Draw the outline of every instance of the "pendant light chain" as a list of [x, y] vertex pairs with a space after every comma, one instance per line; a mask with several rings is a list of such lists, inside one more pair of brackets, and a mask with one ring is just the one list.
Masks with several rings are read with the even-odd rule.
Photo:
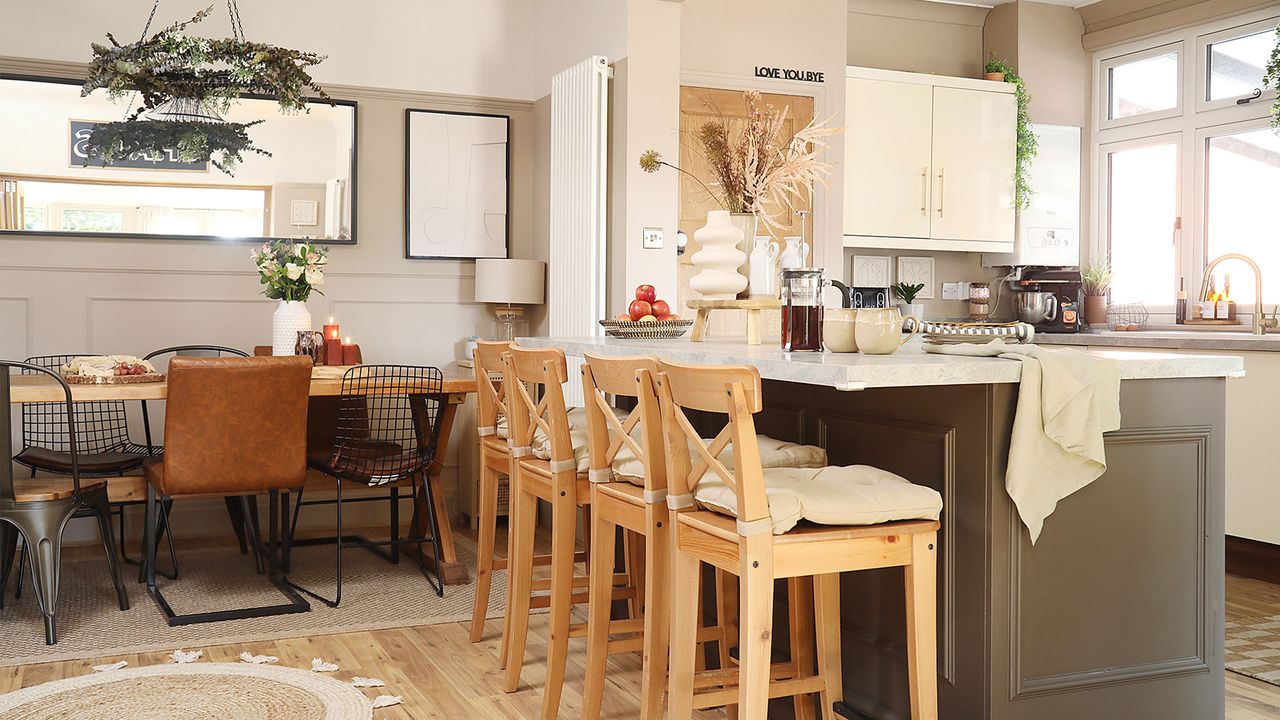
[[227, 6], [229, 15], [231, 20], [233, 36], [238, 40], [245, 41], [246, 39], [236, 0], [227, 0]]

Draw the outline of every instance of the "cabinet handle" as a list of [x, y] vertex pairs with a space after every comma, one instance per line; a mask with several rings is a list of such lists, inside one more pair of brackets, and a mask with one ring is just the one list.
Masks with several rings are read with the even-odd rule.
[[920, 211], [922, 216], [927, 216], [928, 190], [928, 172], [929, 168], [927, 166], [922, 168], [921, 177], [921, 206]]
[[940, 218], [944, 216], [945, 180], [944, 174], [946, 169], [940, 169], [938, 174], [939, 186], [938, 211]]

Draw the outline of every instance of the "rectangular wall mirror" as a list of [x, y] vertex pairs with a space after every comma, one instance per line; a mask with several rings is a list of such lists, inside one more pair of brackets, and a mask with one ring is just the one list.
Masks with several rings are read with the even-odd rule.
[[94, 122], [122, 121], [131, 110], [128, 97], [112, 102], [102, 90], [82, 98], [78, 81], [0, 74], [0, 187], [0, 235], [82, 235], [205, 240], [284, 238], [322, 239], [329, 244], [355, 244], [357, 107], [354, 101], [311, 101], [309, 113], [281, 114], [274, 99], [245, 98], [233, 105], [224, 119], [235, 122], [266, 121], [247, 129], [254, 145], [272, 154], [245, 153], [230, 176], [209, 163], [182, 163], [175, 151], [156, 154], [137, 154], [107, 166], [86, 156], [83, 143]]

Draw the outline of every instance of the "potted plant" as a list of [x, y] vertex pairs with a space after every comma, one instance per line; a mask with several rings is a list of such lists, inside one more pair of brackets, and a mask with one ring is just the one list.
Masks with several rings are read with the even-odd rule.
[[313, 291], [323, 295], [318, 286], [323, 284], [328, 248], [285, 240], [271, 240], [252, 250], [250, 256], [260, 272], [260, 284], [265, 286], [262, 294], [279, 302], [273, 317], [272, 330], [273, 355], [293, 355], [298, 332], [313, 329], [310, 315], [305, 303]]
[[1083, 316], [1086, 323], [1093, 326], [1105, 327], [1107, 322], [1107, 297], [1112, 281], [1112, 270], [1109, 260], [1102, 260], [1086, 267], [1082, 272], [1082, 288], [1085, 295], [1083, 309]]
[[989, 80], [1001, 80], [1015, 85], [1015, 94], [1017, 110], [1016, 136], [1017, 140], [1014, 180], [1015, 209], [1022, 210], [1028, 208], [1033, 190], [1030, 186], [1028, 176], [1030, 167], [1038, 152], [1038, 139], [1030, 127], [1029, 110], [1030, 97], [1023, 80], [1017, 73], [1014, 67], [1006, 60], [996, 58], [993, 53], [985, 64], [985, 78]]
[[924, 304], [914, 302], [917, 296], [925, 288], [923, 283], [912, 284], [904, 282], [899, 282], [891, 287], [892, 292], [902, 301], [896, 304], [900, 309], [904, 317], [909, 315], [917, 320], [923, 320]]
[[[1280, 88], [1280, 23], [1276, 29], [1276, 40], [1267, 63], [1262, 81], [1262, 88]], [[1280, 95], [1279, 93], [1272, 107], [1272, 126], [1280, 135]]]

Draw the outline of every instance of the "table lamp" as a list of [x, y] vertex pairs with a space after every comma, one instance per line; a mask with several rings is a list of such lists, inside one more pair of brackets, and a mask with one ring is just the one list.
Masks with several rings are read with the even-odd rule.
[[494, 304], [496, 340], [513, 340], [517, 334], [517, 325], [523, 322], [524, 305], [539, 305], [544, 302], [545, 284], [545, 262], [537, 260], [513, 259], [483, 259], [476, 259], [475, 276], [475, 301]]

